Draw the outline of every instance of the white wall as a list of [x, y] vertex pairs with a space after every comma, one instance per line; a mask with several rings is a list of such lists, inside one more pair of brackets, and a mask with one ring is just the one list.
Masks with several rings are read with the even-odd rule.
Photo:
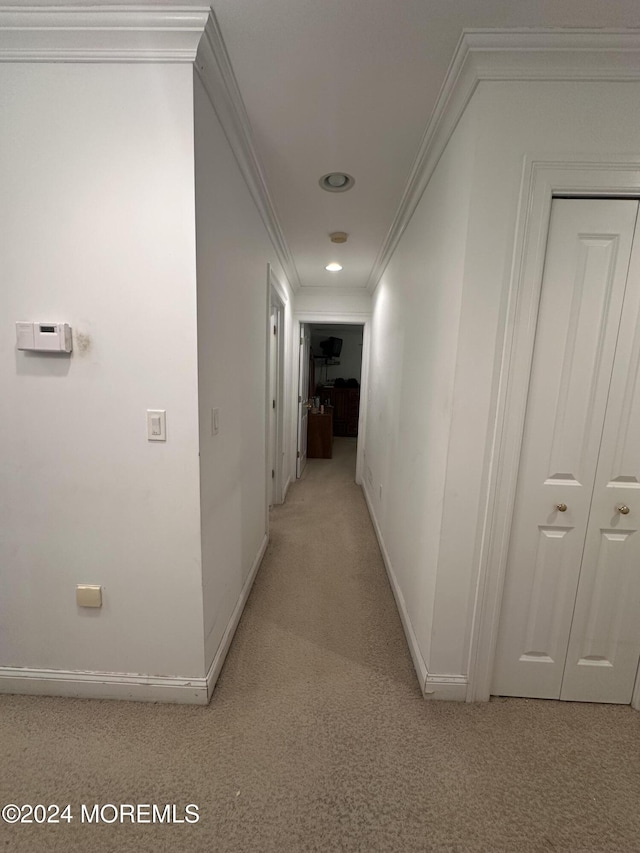
[[465, 258], [465, 246], [471, 178], [473, 172], [476, 123], [475, 110], [469, 109], [460, 123], [374, 295], [368, 421], [365, 454], [364, 483], [422, 656], [428, 668], [442, 510], [442, 499], [446, 470], [460, 307]]
[[[466, 673], [487, 482], [488, 455], [494, 421], [500, 351], [504, 333], [505, 303], [510, 280], [524, 158], [542, 160], [567, 160], [577, 162], [621, 156], [640, 165], [640, 85], [631, 83], [481, 83], [473, 100], [479, 116], [478, 146], [467, 250], [467, 270], [461, 319], [447, 479], [445, 488], [441, 551], [433, 634], [439, 638], [433, 649], [432, 663], [436, 671]], [[460, 519], [467, 519], [464, 535], [460, 535]]]
[[[456, 677], [458, 683], [452, 693], [443, 677], [435, 687], [435, 695], [464, 697], [481, 536], [486, 506], [488, 460], [494, 422], [498, 375], [524, 158], [582, 161], [616, 155], [640, 164], [640, 85], [631, 83], [522, 83], [481, 82], [446, 150], [374, 296], [370, 413], [365, 459], [373, 475], [368, 491], [420, 654], [435, 683], [439, 675]], [[383, 483], [383, 499], [378, 498], [378, 484]]]
[[[25, 64], [0, 64], [0, 329], [0, 383], [2, 398], [0, 425], [0, 666], [190, 676], [204, 673], [198, 477], [196, 302], [193, 166], [192, 68], [178, 65]], [[74, 328], [74, 353], [69, 357], [20, 353], [15, 350], [16, 320], [68, 321]], [[104, 585], [104, 606], [92, 611], [75, 607], [75, 587], [80, 581]], [[167, 409], [167, 443], [147, 442], [145, 409]]]
[[311, 346], [315, 356], [322, 356], [322, 351], [319, 343], [331, 336], [341, 338], [343, 342], [338, 365], [324, 365], [322, 361], [316, 361], [315, 371], [316, 383], [320, 380], [333, 380], [338, 377], [346, 379], [355, 378], [360, 382], [361, 376], [363, 336], [363, 326], [311, 324]]
[[370, 315], [372, 308], [371, 294], [364, 288], [343, 288], [336, 287], [302, 287], [296, 294], [296, 310], [298, 314], [313, 315], [320, 315], [325, 314], [329, 316], [342, 315], [348, 320], [348, 315]]
[[[198, 295], [198, 363], [202, 538], [205, 644], [206, 665], [211, 665], [265, 540], [267, 528], [266, 507], [266, 460], [265, 453], [267, 294], [267, 266], [270, 262], [285, 294], [286, 387], [285, 412], [295, 411], [291, 391], [292, 296], [266, 231], [199, 77], [194, 77], [195, 99], [196, 200]], [[290, 475], [293, 458], [292, 418], [285, 418], [285, 483]], [[211, 435], [211, 408], [220, 409], [220, 434]]]

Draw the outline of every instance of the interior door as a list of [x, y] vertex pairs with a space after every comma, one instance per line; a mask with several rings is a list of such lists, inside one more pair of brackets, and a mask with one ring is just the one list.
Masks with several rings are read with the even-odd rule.
[[[526, 417], [499, 632], [492, 692], [496, 694], [560, 699], [571, 636], [583, 654], [586, 637], [577, 638], [591, 617], [571, 634], [597, 468], [611, 382], [638, 207], [633, 200], [553, 200], [551, 218], [528, 397]], [[581, 598], [589, 599], [587, 581]], [[588, 547], [595, 549], [593, 536]]]
[[271, 484], [269, 505], [273, 506], [275, 502], [277, 442], [277, 384], [278, 366], [277, 359], [278, 329], [278, 312], [276, 307], [272, 305], [270, 317], [270, 375], [269, 387], [270, 391], [269, 414], [269, 468], [271, 476]]
[[636, 676], [640, 650], [640, 400], [640, 237], [637, 226], [617, 344], [580, 577], [560, 699], [630, 704]]
[[298, 399], [299, 410], [298, 423], [297, 477], [300, 478], [307, 461], [307, 441], [309, 382], [310, 331], [308, 324], [300, 324], [299, 382]]

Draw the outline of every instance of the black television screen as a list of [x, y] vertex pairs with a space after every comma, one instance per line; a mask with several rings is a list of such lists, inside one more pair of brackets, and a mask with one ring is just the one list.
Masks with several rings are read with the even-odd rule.
[[324, 357], [331, 358], [338, 357], [341, 352], [343, 340], [333, 336], [319, 343]]

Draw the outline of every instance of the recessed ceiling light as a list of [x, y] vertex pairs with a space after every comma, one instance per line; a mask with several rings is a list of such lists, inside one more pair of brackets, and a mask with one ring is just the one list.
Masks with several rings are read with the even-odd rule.
[[344, 268], [339, 264], [335, 262], [328, 264], [325, 268], [327, 271], [334, 272], [340, 271]]
[[355, 182], [354, 178], [346, 173], [337, 172], [333, 173], [329, 173], [321, 177], [319, 181], [321, 187], [325, 190], [331, 192], [343, 192], [351, 189]]

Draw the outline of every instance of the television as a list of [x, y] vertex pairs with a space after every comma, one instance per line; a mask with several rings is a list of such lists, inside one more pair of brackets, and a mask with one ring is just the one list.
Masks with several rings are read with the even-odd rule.
[[327, 339], [320, 342], [320, 347], [325, 358], [336, 358], [340, 356], [343, 340], [332, 336]]

